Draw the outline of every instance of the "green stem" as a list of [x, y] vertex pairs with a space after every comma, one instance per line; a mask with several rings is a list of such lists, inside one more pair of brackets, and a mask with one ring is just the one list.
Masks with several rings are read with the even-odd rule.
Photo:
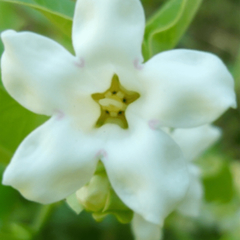
[[47, 205], [41, 206], [37, 215], [33, 222], [32, 227], [33, 232], [33, 236], [34, 236], [40, 231], [51, 214], [55, 205], [51, 204], [53, 205]]

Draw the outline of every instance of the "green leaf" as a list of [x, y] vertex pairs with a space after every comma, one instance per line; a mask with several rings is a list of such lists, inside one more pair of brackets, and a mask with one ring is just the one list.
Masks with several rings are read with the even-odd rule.
[[146, 61], [147, 60], [157, 53], [174, 48], [188, 27], [196, 13], [202, 1], [203, 0], [170, 0], [158, 11], [153, 16], [147, 23], [145, 33], [143, 47], [143, 53]]
[[205, 198], [208, 202], [213, 202], [226, 203], [231, 201], [233, 197], [234, 191], [233, 183], [233, 179], [229, 165], [225, 162], [222, 162], [222, 165], [218, 172], [211, 176], [205, 176], [203, 179]]
[[75, 3], [73, 1], [65, 0], [0, 0], [0, 1], [12, 3], [25, 6], [30, 7], [39, 11], [42, 13], [52, 22], [58, 27], [65, 33], [69, 36], [71, 36], [72, 17], [73, 17]]
[[[17, 12], [15, 8], [14, 8], [9, 4], [2, 2], [0, 2], [0, 32], [6, 29], [12, 28], [17, 29], [18, 29], [24, 25], [25, 23], [25, 19], [21, 18]], [[1, 55], [1, 50], [2, 46], [0, 49], [0, 53]]]
[[[10, 187], [6, 186], [4, 186], [0, 184], [0, 207], [0, 221], [1, 221], [10, 214], [14, 207], [18, 196], [17, 192]], [[2, 182], [2, 175], [5, 167], [1, 164], [0, 165], [0, 182]]]
[[12, 235], [15, 239], [24, 240], [28, 240], [32, 239], [31, 231], [25, 226], [21, 224], [16, 223], [12, 223], [11, 226], [11, 231]]
[[1, 86], [0, 89], [0, 134], [0, 162], [7, 164], [13, 153], [24, 138], [33, 130], [47, 119], [47, 117], [34, 114], [21, 106], [14, 99], [13, 100]]

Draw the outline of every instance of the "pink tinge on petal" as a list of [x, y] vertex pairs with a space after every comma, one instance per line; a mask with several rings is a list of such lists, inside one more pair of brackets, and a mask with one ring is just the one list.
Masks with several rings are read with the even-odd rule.
[[78, 59], [75, 63], [76, 66], [80, 68], [83, 68], [85, 66], [85, 62], [83, 58], [79, 58], [81, 59]]
[[65, 115], [62, 111], [58, 110], [57, 110], [55, 111], [56, 115], [56, 119], [58, 120], [62, 120], [65, 116]]
[[160, 123], [159, 120], [155, 119], [153, 119], [149, 121], [148, 122], [149, 127], [153, 130], [156, 130], [159, 126]]
[[137, 57], [133, 62], [134, 66], [137, 70], [142, 70], [143, 69], [143, 65], [139, 63], [141, 62], [140, 61]]
[[101, 149], [97, 152], [96, 157], [97, 157], [101, 158], [102, 157], [106, 158], [108, 156], [107, 152], [103, 149]]

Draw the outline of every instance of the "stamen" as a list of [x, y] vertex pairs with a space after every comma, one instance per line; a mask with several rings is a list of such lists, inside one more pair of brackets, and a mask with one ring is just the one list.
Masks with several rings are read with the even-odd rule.
[[103, 106], [110, 107], [110, 108], [112, 107], [116, 107], [120, 109], [122, 109], [124, 104], [123, 103], [116, 100], [114, 99], [107, 98], [99, 100], [99, 104]]
[[117, 94], [117, 95], [121, 100], [124, 96], [124, 92], [123, 94], [121, 91], [118, 91]]

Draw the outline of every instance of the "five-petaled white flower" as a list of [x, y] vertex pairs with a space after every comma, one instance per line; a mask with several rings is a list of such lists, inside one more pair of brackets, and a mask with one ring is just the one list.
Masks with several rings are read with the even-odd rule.
[[186, 128], [199, 126], [215, 120], [228, 108], [236, 106], [232, 77], [222, 62], [212, 54], [187, 50], [177, 50], [167, 51], [157, 55], [144, 64], [141, 52], [145, 21], [143, 9], [139, 0], [77, 0], [75, 11], [72, 36], [76, 56], [72, 55], [57, 43], [45, 37], [29, 32], [17, 33], [11, 30], [3, 32], [1, 36], [5, 47], [1, 62], [3, 83], [10, 95], [26, 108], [36, 113], [51, 116], [49, 120], [29, 135], [19, 147], [4, 174], [3, 183], [17, 189], [28, 199], [47, 204], [63, 199], [77, 190], [89, 181], [93, 174], [99, 159], [103, 162], [112, 186], [121, 200], [130, 208], [146, 220], [156, 224], [162, 224], [163, 219], [179, 204], [185, 195], [189, 185], [189, 173], [181, 150], [172, 138], [163, 131], [157, 129], [157, 126], [175, 128]]

